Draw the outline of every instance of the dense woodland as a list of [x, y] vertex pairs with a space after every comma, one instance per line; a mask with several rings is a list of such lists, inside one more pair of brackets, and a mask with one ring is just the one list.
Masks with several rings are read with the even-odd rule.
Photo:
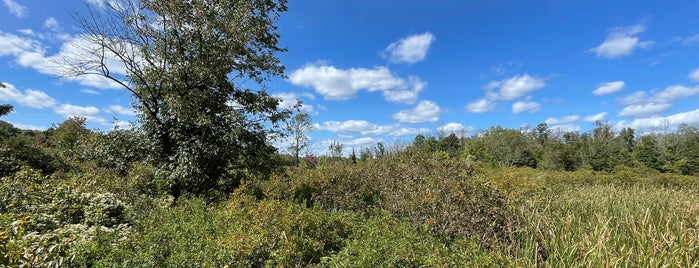
[[[310, 141], [305, 134], [313, 129], [310, 117], [292, 109], [280, 109], [278, 99], [269, 95], [263, 86], [270, 77], [283, 76], [284, 68], [275, 55], [286, 50], [278, 44], [275, 21], [286, 9], [286, 1], [123, 0], [78, 21], [88, 42], [101, 49], [86, 50], [79, 64], [66, 62], [73, 75], [98, 75], [121, 84], [131, 95], [140, 120], [131, 128], [105, 132], [88, 129], [84, 118], [72, 117], [44, 131], [20, 130], [0, 120], [0, 266], [21, 267], [513, 267], [659, 267], [699, 267], [699, 130], [685, 124], [675, 130], [638, 133], [632, 129], [614, 129], [610, 123], [599, 121], [589, 133], [557, 133], [543, 123], [532, 129], [506, 129], [496, 126], [471, 136], [447, 133], [430, 136], [417, 135], [409, 145], [379, 143], [371, 148], [349, 149], [334, 141], [323, 156], [306, 153]], [[123, 77], [110, 71], [106, 63], [116, 57], [124, 63], [128, 74]], [[289, 139], [291, 146], [278, 151], [272, 140]], [[12, 111], [12, 105], [1, 105], [0, 117]]]

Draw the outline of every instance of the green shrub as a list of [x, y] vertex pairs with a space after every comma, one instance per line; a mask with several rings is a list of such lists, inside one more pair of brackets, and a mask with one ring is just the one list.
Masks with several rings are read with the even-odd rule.
[[503, 267], [512, 265], [507, 258], [482, 250], [477, 242], [466, 239], [458, 239], [447, 244], [431, 235], [428, 226], [422, 226], [399, 220], [387, 213], [381, 213], [359, 223], [355, 228], [354, 234], [349, 238], [346, 246], [339, 253], [323, 259], [323, 265], [329, 267]]
[[357, 164], [337, 163], [331, 166], [320, 166], [315, 170], [299, 169], [290, 170], [288, 176], [282, 176], [263, 184], [265, 195], [272, 199], [285, 200], [294, 200], [318, 206], [330, 211], [353, 211], [370, 215], [382, 210], [388, 211], [397, 217], [404, 217], [416, 224], [426, 224], [432, 233], [442, 238], [459, 237], [474, 237], [491, 246], [501, 242], [510, 243], [512, 232], [516, 227], [517, 219], [509, 209], [505, 198], [481, 180], [474, 178], [475, 168], [472, 162], [456, 159], [443, 152], [427, 153], [407, 151], [372, 161], [362, 162]]

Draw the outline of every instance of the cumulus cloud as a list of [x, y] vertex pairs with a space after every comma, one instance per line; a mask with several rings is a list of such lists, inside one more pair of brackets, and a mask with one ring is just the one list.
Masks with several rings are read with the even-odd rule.
[[23, 91], [23, 92], [17, 89], [11, 84], [4, 82], [1, 83], [5, 85], [5, 87], [0, 87], [0, 100], [10, 102], [14, 102], [24, 106], [35, 108], [48, 108], [53, 106], [57, 103], [52, 97], [48, 96], [45, 92], [37, 90], [28, 89]]
[[512, 100], [523, 96], [534, 90], [540, 89], [546, 86], [544, 78], [534, 77], [527, 74], [523, 74], [499, 81], [492, 81], [485, 86], [486, 89], [491, 90], [497, 90], [488, 94], [489, 98], [497, 100]]
[[398, 124], [386, 125], [377, 125], [364, 120], [349, 120], [345, 121], [327, 121], [316, 125], [316, 129], [320, 130], [336, 132], [352, 132], [359, 133], [363, 135], [385, 135], [396, 136], [415, 135], [420, 133], [429, 132], [429, 129], [425, 128], [412, 128], [404, 127]]
[[604, 42], [596, 47], [590, 49], [589, 51], [594, 52], [598, 57], [607, 58], [617, 58], [629, 55], [633, 53], [633, 51], [639, 48], [643, 49], [651, 46], [654, 42], [650, 41], [642, 41], [636, 36], [645, 31], [645, 26], [642, 24], [637, 24], [626, 28], [617, 27], [612, 29]]
[[606, 82], [602, 83], [593, 91], [593, 95], [599, 96], [600, 95], [604, 95], [618, 92], [624, 90], [626, 86], [624, 81], [616, 81], [612, 82]]
[[540, 104], [532, 101], [519, 101], [512, 104], [512, 111], [514, 114], [518, 114], [523, 112], [527, 112], [534, 113], [540, 110], [541, 106]]
[[[88, 41], [86, 36], [80, 35], [71, 38], [62, 45], [58, 53], [51, 55], [47, 55], [41, 43], [33, 39], [21, 37], [8, 33], [0, 32], [0, 56], [13, 56], [17, 64], [24, 67], [32, 68], [41, 73], [61, 77], [68, 81], [76, 82], [83, 85], [97, 88], [108, 89], [116, 89], [121, 87], [118, 83], [98, 75], [64, 76], [70, 72], [69, 66], [81, 66], [99, 64], [99, 60], [90, 56], [88, 51], [94, 51], [96, 46]], [[108, 55], [104, 62], [113, 75], [125, 75], [126, 71], [125, 66], [113, 55]]]
[[12, 14], [19, 18], [27, 16], [27, 15], [29, 11], [26, 7], [19, 4], [13, 0], [3, 0], [3, 2]]
[[419, 92], [423, 90], [426, 84], [416, 77], [410, 77], [407, 79], [400, 78], [391, 73], [389, 69], [385, 67], [376, 67], [372, 69], [361, 68], [341, 69], [324, 64], [310, 64], [294, 71], [289, 76], [289, 81], [295, 85], [313, 88], [317, 93], [330, 100], [345, 100], [356, 96], [359, 90], [366, 90], [372, 92], [378, 91], [383, 92], [384, 96], [387, 101], [402, 103], [411, 104], [417, 101]]
[[616, 125], [620, 128], [628, 127], [643, 131], [646, 130], [662, 129], [670, 127], [676, 127], [682, 124], [699, 124], [699, 109], [689, 111], [675, 114], [663, 117], [664, 116], [656, 116], [636, 119], [632, 121], [621, 121]]
[[699, 82], [699, 68], [698, 68], [696, 69], [695, 69], [691, 72], [688, 74], [688, 78], [692, 81], [695, 82]]
[[118, 105], [110, 105], [105, 111], [109, 113], [114, 113], [129, 116], [135, 116], [137, 115], [136, 111], [132, 108], [129, 108]]
[[58, 114], [68, 118], [76, 116], [83, 117], [88, 121], [93, 122], [104, 124], [107, 122], [100, 114], [100, 110], [93, 106], [79, 106], [68, 104], [63, 104], [53, 108], [57, 115]]
[[463, 134], [470, 132], [474, 130], [474, 128], [470, 126], [465, 126], [460, 123], [452, 122], [439, 126], [437, 129], [438, 132], [441, 132], [447, 134], [454, 134], [458, 135]]
[[668, 103], [647, 103], [643, 104], [628, 105], [619, 112], [619, 116], [640, 117], [645, 117], [657, 114], [662, 112], [668, 109], [672, 105]]
[[438, 121], [441, 111], [440, 107], [432, 101], [426, 101], [422, 100], [415, 108], [408, 110], [403, 110], [393, 115], [393, 118], [401, 122], [414, 123], [430, 122], [434, 122]]
[[313, 113], [314, 109], [313, 105], [308, 104], [303, 101], [303, 98], [314, 100], [315, 96], [311, 94], [284, 93], [277, 93], [272, 96], [282, 99], [279, 104], [279, 108], [286, 109], [295, 109], [300, 102], [300, 111], [307, 113]]
[[493, 110], [495, 106], [495, 103], [487, 99], [480, 99], [466, 105], [465, 109], [470, 112], [475, 113], [482, 113]]
[[44, 23], [44, 27], [50, 30], [55, 32], [59, 32], [61, 29], [61, 28], [58, 22], [55, 18], [51, 17], [50, 17], [46, 19]]
[[427, 32], [426, 33], [413, 35], [406, 37], [388, 45], [383, 51], [382, 55], [391, 61], [397, 63], [403, 63], [412, 64], [424, 60], [425, 57], [429, 48], [436, 38], [431, 33]]
[[659, 114], [665, 111], [671, 106], [673, 101], [690, 97], [699, 94], [699, 86], [690, 87], [681, 85], [673, 85], [665, 88], [664, 90], [655, 92], [650, 95], [644, 91], [639, 91], [625, 97], [618, 99], [621, 104], [626, 105], [619, 113], [620, 116], [638, 117], [646, 117]]
[[679, 99], [688, 97], [699, 94], [699, 86], [691, 87], [684, 86], [680, 85], [674, 85], [666, 88], [666, 89], [655, 94], [654, 95], [653, 99], [660, 102], [670, 102]]
[[606, 112], [600, 112], [600, 113], [589, 115], [584, 117], [582, 121], [589, 122], [591, 122], [600, 121], [604, 119], [608, 113]]

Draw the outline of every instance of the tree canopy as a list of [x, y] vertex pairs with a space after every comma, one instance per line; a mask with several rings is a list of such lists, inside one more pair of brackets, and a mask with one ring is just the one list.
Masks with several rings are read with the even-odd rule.
[[[275, 151], [268, 138], [280, 128], [278, 124], [289, 116], [290, 111], [277, 109], [280, 100], [266, 93], [264, 82], [274, 76], [283, 76], [284, 67], [276, 57], [277, 53], [285, 51], [278, 43], [279, 36], [275, 23], [281, 13], [287, 10], [286, 1], [251, 0], [241, 1], [196, 0], [190, 1], [164, 0], [122, 0], [105, 2], [105, 8], [92, 10], [90, 16], [77, 18], [85, 33], [81, 35], [89, 45], [83, 47], [82, 60], [65, 59], [70, 75], [100, 75], [120, 85], [131, 93], [143, 130], [155, 145], [152, 151], [161, 167], [167, 174], [170, 191], [176, 198], [185, 191], [200, 194], [216, 190], [231, 190], [245, 176], [268, 170], [267, 160]], [[125, 75], [118, 74], [120, 69], [125, 70]]]

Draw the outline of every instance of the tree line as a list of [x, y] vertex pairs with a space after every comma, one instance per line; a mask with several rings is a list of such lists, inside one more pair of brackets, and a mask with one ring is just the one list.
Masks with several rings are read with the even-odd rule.
[[542, 123], [531, 129], [508, 129], [496, 126], [469, 137], [452, 134], [435, 137], [418, 134], [408, 149], [431, 152], [442, 151], [454, 157], [464, 157], [498, 166], [525, 166], [544, 169], [572, 171], [583, 168], [587, 168], [597, 171], [612, 171], [618, 166], [643, 167], [663, 172], [670, 172], [688, 175], [695, 175], [699, 173], [699, 128], [682, 123], [675, 132], [637, 134], [633, 128], [624, 128], [617, 130], [608, 122], [597, 121], [593, 130], [584, 133], [569, 131], [554, 131], [548, 127], [546, 123]]

